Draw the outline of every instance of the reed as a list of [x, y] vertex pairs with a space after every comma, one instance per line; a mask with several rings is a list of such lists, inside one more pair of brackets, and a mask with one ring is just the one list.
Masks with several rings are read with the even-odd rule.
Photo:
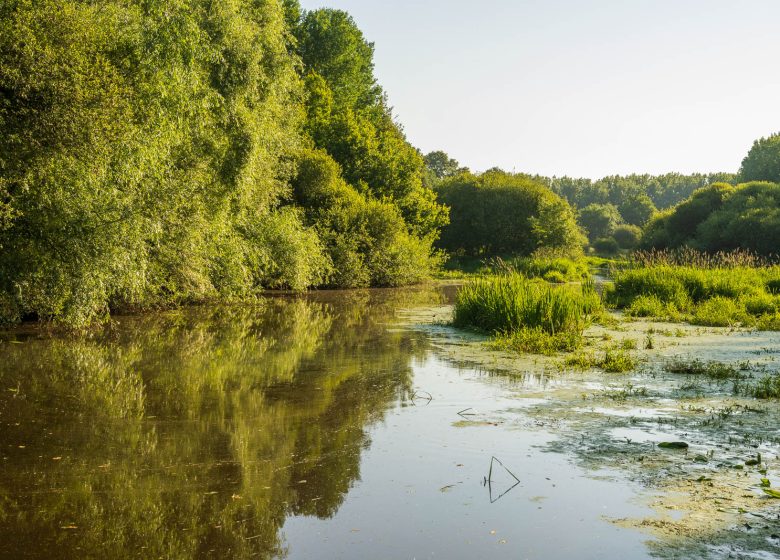
[[601, 307], [601, 301], [592, 282], [588, 280], [577, 286], [554, 286], [538, 280], [530, 280], [515, 271], [501, 275], [488, 277], [475, 280], [466, 285], [459, 291], [455, 307], [454, 326], [474, 328], [491, 333], [508, 334], [526, 329], [536, 329], [550, 335], [562, 333], [576, 333], [581, 334], [591, 314]]

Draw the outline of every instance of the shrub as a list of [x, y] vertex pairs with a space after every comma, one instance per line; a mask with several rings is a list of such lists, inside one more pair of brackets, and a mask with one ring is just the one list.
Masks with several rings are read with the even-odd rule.
[[722, 327], [742, 325], [750, 323], [750, 319], [745, 310], [737, 301], [726, 297], [717, 296], [698, 305], [694, 311], [693, 317], [691, 322], [698, 325]]
[[642, 231], [639, 227], [630, 225], [623, 225], [616, 228], [613, 234], [613, 238], [621, 249], [626, 249], [628, 250], [636, 248], [642, 235]]
[[616, 240], [612, 238], [598, 238], [593, 243], [593, 247], [598, 254], [613, 255], [618, 253], [620, 248]]

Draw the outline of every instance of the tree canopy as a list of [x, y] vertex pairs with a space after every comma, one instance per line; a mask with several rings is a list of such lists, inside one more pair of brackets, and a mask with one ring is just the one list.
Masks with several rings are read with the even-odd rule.
[[739, 174], [741, 181], [768, 181], [776, 183], [780, 183], [780, 132], [766, 138], [762, 138], [756, 141], [743, 161]]
[[[204, 0], [108, 0], [96, 4], [72, 0], [8, 0], [0, 9], [0, 227], [0, 322], [40, 317], [78, 328], [106, 317], [110, 310], [165, 305], [216, 298], [250, 297], [266, 287], [302, 289], [312, 286], [395, 285], [417, 281], [437, 264], [433, 243], [448, 214], [424, 183], [424, 159], [405, 139], [373, 74], [373, 48], [346, 13], [334, 10], [301, 11], [296, 0], [233, 0], [217, 3]], [[312, 208], [305, 193], [317, 192], [317, 174], [305, 173], [314, 161], [327, 170], [334, 195], [326, 208]]]
[[580, 253], [585, 240], [576, 223], [574, 213], [569, 205], [542, 184], [525, 176], [508, 174], [502, 171], [489, 171], [479, 176], [467, 173], [452, 177], [439, 185], [438, 190], [442, 202], [451, 208], [451, 224], [443, 229], [440, 243], [441, 247], [456, 254], [461, 253], [472, 256], [509, 254], [527, 255], [543, 247], [570, 254]]
[[642, 240], [642, 245], [647, 248], [672, 248], [687, 246], [710, 252], [744, 249], [766, 256], [775, 255], [780, 245], [780, 185], [766, 182], [751, 182], [734, 186], [721, 183], [696, 191], [692, 197], [674, 209], [659, 216], [649, 225]]

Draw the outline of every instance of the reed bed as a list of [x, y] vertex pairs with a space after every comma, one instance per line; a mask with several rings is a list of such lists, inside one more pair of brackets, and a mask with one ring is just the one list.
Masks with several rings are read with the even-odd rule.
[[507, 274], [477, 279], [464, 286], [459, 292], [455, 307], [454, 326], [473, 328], [495, 334], [508, 334], [525, 329], [535, 329], [547, 334], [575, 333], [581, 335], [591, 314], [601, 307], [601, 302], [592, 282], [588, 280], [577, 286], [554, 286], [540, 280], [530, 280], [518, 273]]
[[[709, 326], [749, 326], [774, 331], [780, 323], [780, 266], [763, 261], [760, 266], [749, 266], [744, 263], [759, 263], [748, 253], [714, 255], [709, 260], [695, 252], [681, 252], [676, 256], [635, 258], [626, 265], [612, 269], [613, 284], [605, 292], [605, 300], [612, 306], [626, 310], [629, 315], [687, 321], [695, 324]], [[690, 257], [691, 263], [674, 264], [676, 258]]]

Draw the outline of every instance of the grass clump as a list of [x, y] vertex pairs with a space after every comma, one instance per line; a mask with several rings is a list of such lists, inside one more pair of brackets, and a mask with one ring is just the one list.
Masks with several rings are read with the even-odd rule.
[[740, 370], [734, 366], [715, 361], [705, 362], [697, 359], [692, 361], [675, 361], [665, 364], [664, 369], [670, 373], [701, 376], [716, 380], [723, 380], [740, 379], [744, 377]]
[[658, 318], [677, 321], [684, 320], [698, 325], [723, 327], [736, 326], [751, 327], [755, 326], [763, 330], [780, 330], [780, 297], [773, 292], [780, 286], [780, 267], [760, 263], [750, 266], [743, 256], [729, 261], [726, 254], [721, 256], [711, 261], [694, 258], [694, 262], [703, 264], [702, 268], [661, 259], [648, 259], [631, 262], [626, 266], [612, 270], [614, 283], [605, 292], [605, 299], [609, 305], [625, 310], [629, 316]]
[[602, 357], [595, 354], [577, 353], [567, 357], [563, 362], [564, 366], [580, 370], [585, 370], [597, 368], [610, 373], [624, 373], [636, 369], [639, 361], [624, 350], [615, 350], [611, 349], [606, 351]]
[[750, 392], [755, 398], [764, 399], [780, 399], [780, 375], [772, 375], [763, 378], [752, 388]]
[[582, 347], [583, 341], [580, 333], [567, 331], [551, 334], [538, 327], [534, 328], [525, 328], [506, 334], [498, 335], [493, 344], [496, 348], [534, 354], [551, 355], [561, 352], [572, 352]]
[[727, 297], [717, 296], [699, 304], [695, 309], [691, 322], [697, 325], [719, 327], [726, 327], [744, 325], [749, 325], [754, 322], [753, 319], [742, 305], [737, 301]]
[[542, 278], [547, 281], [554, 283], [575, 282], [587, 280], [589, 277], [589, 271], [586, 263], [582, 261], [577, 261], [570, 259], [561, 257], [557, 258], [541, 257], [529, 257], [527, 258], [516, 258], [508, 262], [509, 266], [515, 271], [520, 273], [530, 278]]
[[453, 322], [456, 327], [472, 328], [498, 335], [497, 345], [526, 352], [549, 354], [559, 351], [570, 351], [582, 345], [582, 334], [590, 319], [591, 315], [601, 307], [601, 301], [591, 282], [586, 282], [579, 286], [554, 286], [540, 280], [529, 280], [517, 272], [502, 275], [480, 278], [467, 284], [459, 291], [456, 302]]
[[567, 332], [577, 332], [581, 334], [591, 314], [601, 306], [600, 299], [590, 282], [579, 287], [571, 286], [555, 287], [544, 282], [529, 280], [518, 273], [481, 278], [468, 283], [459, 291], [455, 306], [454, 325], [458, 327], [469, 327], [493, 333], [511, 333], [526, 328], [537, 328], [548, 334]]

